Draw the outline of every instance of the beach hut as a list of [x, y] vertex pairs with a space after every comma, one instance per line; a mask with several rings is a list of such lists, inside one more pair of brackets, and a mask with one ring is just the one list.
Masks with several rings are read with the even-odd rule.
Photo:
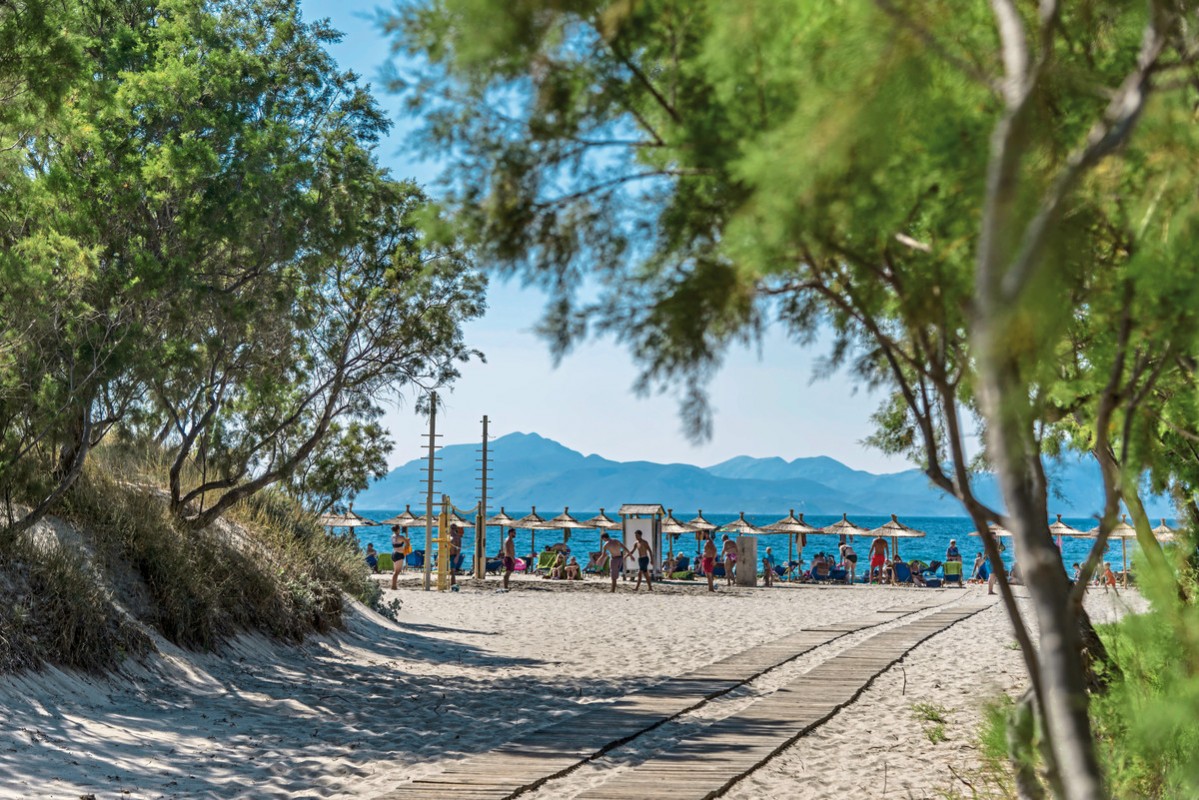
[[674, 550], [674, 541], [675, 537], [683, 533], [693, 532], [695, 530], [690, 524], [681, 522], [673, 517], [673, 509], [667, 509], [667, 513], [661, 524], [661, 532], [667, 536], [668, 543], [666, 552], [663, 554], [662, 563], [664, 564], [666, 560], [666, 556], [673, 556]]
[[893, 556], [898, 556], [898, 539], [903, 538], [922, 538], [926, 536], [925, 532], [911, 528], [898, 521], [897, 516], [893, 513], [890, 520], [869, 533], [874, 536], [882, 536], [891, 538]]
[[[623, 504], [619, 510], [622, 521], [623, 541], [626, 547], [632, 548], [635, 538], [635, 531], [640, 530], [644, 538], [648, 540], [653, 551], [660, 557], [662, 552], [661, 545], [661, 523], [665, 513], [664, 507], [659, 504]], [[660, 563], [654, 569], [660, 572]]]
[[[788, 516], [774, 523], [763, 527], [762, 531], [787, 534], [789, 547], [788, 556], [788, 570], [794, 558], [794, 548], [799, 542], [801, 536], [806, 538], [808, 534], [819, 533], [819, 530], [808, 525], [803, 519], [802, 512], [797, 519], [794, 510], [790, 508]], [[800, 546], [800, 552], [802, 552], [802, 546]]]

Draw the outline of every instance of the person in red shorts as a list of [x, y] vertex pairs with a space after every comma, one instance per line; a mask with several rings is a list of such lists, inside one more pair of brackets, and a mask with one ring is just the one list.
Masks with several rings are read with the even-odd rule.
[[870, 562], [870, 582], [874, 584], [876, 576], [881, 583], [882, 581], [882, 568], [887, 561], [888, 553], [888, 541], [881, 535], [874, 539], [871, 544], [869, 552]]
[[701, 567], [707, 579], [709, 592], [715, 592], [716, 590], [714, 583], [714, 569], [716, 564], [717, 550], [712, 533], [709, 533], [706, 538], [701, 559]]

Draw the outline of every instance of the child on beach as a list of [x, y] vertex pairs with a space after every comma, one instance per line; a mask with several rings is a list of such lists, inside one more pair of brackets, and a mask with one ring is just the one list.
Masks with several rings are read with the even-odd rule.
[[769, 587], [773, 586], [775, 572], [774, 567], [775, 565], [771, 547], [767, 547], [762, 561], [763, 567], [764, 586]]
[[1104, 592], [1106, 593], [1109, 587], [1118, 595], [1119, 593], [1117, 589], [1116, 577], [1111, 568], [1110, 562], [1104, 562], [1103, 566], [1104, 570], [1103, 575]]

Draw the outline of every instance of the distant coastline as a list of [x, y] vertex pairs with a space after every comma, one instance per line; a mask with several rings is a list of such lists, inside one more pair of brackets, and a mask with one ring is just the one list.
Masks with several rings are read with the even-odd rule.
[[[717, 513], [785, 514], [788, 508], [811, 515], [890, 515], [953, 519], [963, 514], [959, 502], [932, 486], [919, 469], [881, 475], [851, 468], [828, 456], [791, 459], [741, 456], [707, 467], [639, 461], [619, 462], [596, 455], [585, 455], [535, 433], [513, 433], [493, 440], [488, 448], [495, 463], [489, 481], [489, 507], [553, 509], [556, 515], [564, 507], [613, 510], [623, 502], [654, 502], [692, 514], [697, 507]], [[1049, 463], [1052, 512], [1076, 519], [1092, 518], [1102, 507], [1100, 474], [1092, 458], [1082, 458]], [[417, 458], [391, 471], [357, 498], [356, 508], [403, 508], [407, 503], [424, 512], [426, 460]], [[438, 497], [444, 492], [460, 508], [474, 506], [478, 497], [478, 444], [448, 445], [440, 451]], [[976, 495], [996, 508], [1003, 503], [993, 476], [984, 473], [976, 478]], [[1151, 517], [1173, 517], [1175, 512], [1167, 497], [1148, 497], [1145, 508]]]

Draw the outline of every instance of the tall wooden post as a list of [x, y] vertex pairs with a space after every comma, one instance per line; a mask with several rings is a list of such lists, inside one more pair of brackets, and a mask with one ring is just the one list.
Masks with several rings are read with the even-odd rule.
[[449, 533], [449, 519], [451, 508], [450, 498], [446, 495], [442, 495], [438, 527], [438, 535], [437, 540], [438, 546], [437, 587], [438, 591], [447, 591], [451, 555], [450, 551], [451, 541]]
[[488, 477], [489, 472], [488, 445], [489, 436], [488, 431], [489, 417], [485, 414], [482, 419], [481, 479], [481, 488], [475, 530], [475, 578], [480, 579], [485, 579], [486, 553], [486, 528], [485, 523], [488, 507], [487, 501]]
[[431, 566], [433, 514], [433, 498], [435, 479], [435, 456], [437, 447], [436, 442], [436, 421], [437, 391], [432, 391], [430, 401], [429, 429], [427, 446], [428, 450], [427, 483], [425, 548], [423, 562], [423, 589], [427, 591], [431, 589]]

